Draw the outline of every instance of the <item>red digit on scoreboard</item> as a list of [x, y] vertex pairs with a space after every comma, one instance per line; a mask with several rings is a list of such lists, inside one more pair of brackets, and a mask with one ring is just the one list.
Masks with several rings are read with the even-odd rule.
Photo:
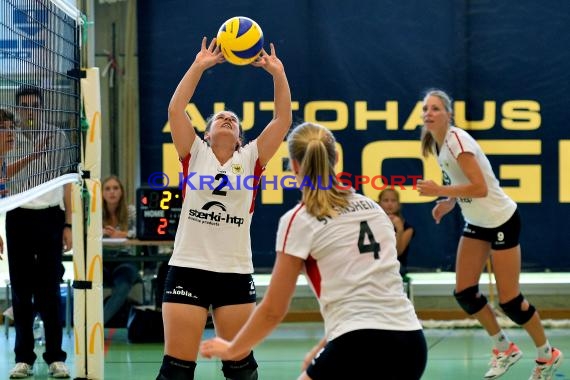
[[160, 235], [165, 235], [166, 233], [165, 228], [166, 228], [168, 224], [168, 220], [165, 218], [160, 218], [159, 220], [159, 224], [157, 227], [157, 233]]

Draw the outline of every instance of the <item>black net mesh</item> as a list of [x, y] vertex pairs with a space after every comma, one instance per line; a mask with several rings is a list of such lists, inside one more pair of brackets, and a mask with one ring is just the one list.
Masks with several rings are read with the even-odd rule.
[[0, 190], [1, 194], [0, 209], [12, 208], [18, 205], [9, 199], [32, 199], [57, 184], [71, 181], [69, 174], [78, 172], [81, 105], [79, 80], [80, 66], [79, 22], [77, 18], [67, 13], [54, 2], [45, 0], [1, 0], [0, 5], [0, 158], [2, 165]]

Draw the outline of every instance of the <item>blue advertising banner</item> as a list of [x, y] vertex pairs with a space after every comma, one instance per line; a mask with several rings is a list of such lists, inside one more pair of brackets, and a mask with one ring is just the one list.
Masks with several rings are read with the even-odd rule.
[[[172, 186], [178, 186], [181, 168], [171, 140], [166, 110], [172, 93], [199, 50], [202, 36], [214, 37], [223, 21], [234, 16], [247, 16], [258, 22], [264, 33], [266, 50], [272, 41], [287, 71], [292, 93], [294, 122], [315, 121], [332, 129], [339, 143], [339, 169], [347, 173], [358, 191], [376, 200], [381, 187], [393, 185], [400, 191], [404, 215], [416, 232], [411, 244], [409, 262], [410, 270], [453, 270], [457, 241], [464, 225], [458, 208], [437, 226], [430, 215], [435, 199], [420, 197], [412, 185], [417, 177], [441, 181], [441, 172], [433, 158], [425, 159], [420, 153], [421, 100], [426, 90], [436, 87], [447, 91], [454, 99], [455, 123], [475, 137], [487, 154], [504, 189], [518, 203], [523, 223], [521, 240], [524, 270], [570, 270], [570, 201], [570, 134], [566, 125], [570, 117], [570, 2], [563, 0], [552, 0], [546, 6], [530, 0], [493, 2], [453, 1], [376, 1], [299, 0], [258, 2], [249, 0], [195, 2], [166, 0], [139, 2], [139, 57], [141, 128], [141, 184], [148, 185], [162, 172]], [[241, 116], [248, 141], [254, 139], [272, 117], [273, 88], [271, 77], [262, 69], [225, 63], [206, 71], [187, 110], [199, 132], [203, 132], [206, 117], [226, 107]], [[299, 191], [283, 189], [279, 181], [289, 174], [284, 143], [263, 174], [271, 181], [259, 193], [252, 225], [254, 264], [259, 268], [269, 268], [273, 265], [275, 235], [279, 217], [299, 200]]]

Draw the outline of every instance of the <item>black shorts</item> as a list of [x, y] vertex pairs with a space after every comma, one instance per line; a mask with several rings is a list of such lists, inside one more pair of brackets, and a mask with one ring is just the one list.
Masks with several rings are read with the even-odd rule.
[[512, 248], [517, 246], [519, 242], [521, 227], [521, 222], [518, 210], [516, 210], [509, 220], [502, 225], [495, 228], [485, 228], [466, 223], [462, 234], [463, 236], [479, 240], [490, 242], [492, 250], [503, 250]]
[[415, 380], [420, 379], [425, 369], [427, 361], [427, 344], [422, 330], [410, 331], [396, 331], [369, 329], [348, 332], [329, 342], [325, 346], [308, 367], [306, 371], [312, 380], [352, 379]]
[[199, 269], [170, 266], [168, 272], [165, 282], [163, 297], [163, 302], [167, 302], [178, 303], [201, 306], [207, 309], [211, 306], [214, 309], [221, 306], [252, 303], [256, 302], [256, 288], [251, 274], [223, 273], [213, 272]]

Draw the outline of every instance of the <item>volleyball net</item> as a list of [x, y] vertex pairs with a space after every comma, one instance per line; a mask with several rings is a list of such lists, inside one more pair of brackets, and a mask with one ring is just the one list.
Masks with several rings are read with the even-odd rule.
[[62, 1], [7, 0], [0, 3], [0, 128], [0, 156], [2, 161], [0, 182], [0, 212], [4, 212], [31, 201], [46, 192], [63, 184], [79, 180], [80, 137], [81, 115], [80, 80], [79, 13]]
[[102, 302], [102, 290], [100, 162], [100, 89], [98, 68], [81, 68], [83, 18], [80, 12], [66, 0], [1, 0], [0, 8], [0, 213], [29, 204], [48, 191], [72, 183], [73, 267], [73, 325], [75, 348], [75, 379], [102, 379], [104, 375], [103, 355], [104, 345]]

